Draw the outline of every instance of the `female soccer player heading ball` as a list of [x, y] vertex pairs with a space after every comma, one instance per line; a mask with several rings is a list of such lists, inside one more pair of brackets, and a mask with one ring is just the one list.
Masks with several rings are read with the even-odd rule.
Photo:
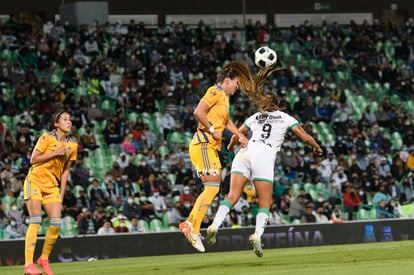
[[[301, 127], [296, 119], [288, 114], [279, 110], [277, 96], [273, 94], [263, 94], [263, 86], [268, 75], [279, 68], [268, 67], [259, 71], [255, 78], [255, 82], [256, 86], [255, 93], [250, 94], [252, 100], [259, 109], [259, 111], [249, 117], [239, 129], [242, 134], [246, 134], [250, 130], [251, 136], [247, 146], [241, 149], [236, 155], [232, 163], [230, 185], [230, 190], [226, 200], [222, 201], [212, 224], [208, 227], [206, 240], [208, 244], [215, 244], [217, 232], [227, 214], [238, 200], [248, 179], [253, 182], [255, 186], [259, 200], [259, 210], [256, 217], [255, 232], [249, 237], [249, 241], [252, 246], [255, 253], [259, 258], [263, 256], [261, 237], [268, 220], [269, 210], [272, 200], [273, 189], [274, 169], [277, 154], [284, 140], [285, 135], [289, 129], [292, 131], [308, 145], [313, 147], [314, 153], [318, 155], [322, 155], [322, 149], [312, 137]], [[237, 136], [233, 135], [228, 148], [231, 152], [238, 140]]]

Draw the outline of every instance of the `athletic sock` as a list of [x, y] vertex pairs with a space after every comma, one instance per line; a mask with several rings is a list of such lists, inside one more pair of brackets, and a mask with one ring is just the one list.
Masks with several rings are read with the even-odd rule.
[[266, 225], [268, 221], [269, 211], [267, 208], [260, 208], [256, 217], [256, 221], [255, 232], [260, 238], [262, 236], [264, 232], [264, 228]]
[[38, 232], [41, 222], [41, 216], [31, 216], [30, 219], [30, 223], [27, 230], [25, 240], [25, 266], [26, 266], [33, 263], [34, 252], [35, 250], [37, 240], [37, 236]]
[[193, 233], [197, 235], [200, 231], [201, 223], [211, 204], [214, 199], [219, 191], [219, 182], [209, 182], [204, 184], [204, 189], [197, 199], [188, 219], [192, 223], [193, 229]]
[[43, 259], [48, 259], [59, 235], [60, 223], [61, 218], [51, 218], [51, 223], [45, 237], [45, 241], [43, 246], [42, 253], [40, 258]]
[[222, 224], [227, 215], [233, 206], [229, 201], [225, 200], [221, 202], [214, 219], [213, 222], [217, 227], [220, 227]]

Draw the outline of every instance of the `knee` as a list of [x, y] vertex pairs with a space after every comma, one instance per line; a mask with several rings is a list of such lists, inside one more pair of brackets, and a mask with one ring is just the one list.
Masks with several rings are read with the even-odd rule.
[[61, 218], [59, 217], [53, 217], [51, 218], [50, 219], [50, 226], [59, 227], [61, 226]]

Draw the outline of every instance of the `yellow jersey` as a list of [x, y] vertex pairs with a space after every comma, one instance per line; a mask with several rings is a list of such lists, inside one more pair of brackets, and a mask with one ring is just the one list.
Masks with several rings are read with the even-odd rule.
[[[214, 127], [215, 131], [223, 132], [226, 126], [228, 120], [229, 114], [229, 107], [230, 105], [228, 96], [222, 88], [218, 85], [214, 85], [209, 88], [201, 99], [202, 101], [206, 103], [209, 108], [207, 113], [207, 117], [210, 124]], [[205, 127], [201, 124], [200, 122], [196, 133], [192, 142], [192, 144], [205, 143], [209, 143], [216, 149], [221, 151], [221, 140], [215, 140]]]
[[42, 190], [44, 192], [48, 189], [59, 187], [63, 170], [69, 161], [73, 161], [77, 159], [78, 144], [76, 138], [69, 138], [64, 142], [59, 141], [56, 131], [53, 131], [48, 133], [44, 133], [38, 140], [35, 146], [34, 150], [40, 151], [42, 153], [49, 153], [64, 145], [67, 149], [67, 154], [63, 156], [55, 157], [47, 161], [32, 165], [27, 176], [27, 180], [31, 182], [35, 182]]

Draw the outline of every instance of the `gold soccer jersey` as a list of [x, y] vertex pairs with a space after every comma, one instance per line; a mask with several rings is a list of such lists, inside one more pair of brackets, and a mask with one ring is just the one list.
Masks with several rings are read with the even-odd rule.
[[[223, 132], [227, 123], [228, 116], [229, 110], [229, 99], [227, 94], [223, 90], [216, 86], [211, 86], [204, 95], [201, 100], [205, 102], [208, 105], [209, 109], [207, 113], [207, 117], [211, 125], [219, 132]], [[215, 140], [213, 137], [203, 125], [199, 124], [196, 134], [192, 143], [196, 144], [204, 142], [210, 143], [218, 152], [221, 148], [221, 140]]]
[[29, 171], [26, 181], [34, 182], [41, 188], [42, 192], [49, 193], [48, 190], [52, 190], [60, 185], [61, 177], [63, 171], [69, 160], [73, 161], [76, 160], [78, 147], [76, 139], [72, 138], [68, 138], [66, 142], [59, 141], [56, 132], [51, 132], [47, 133], [44, 133], [38, 140], [34, 149], [43, 153], [49, 153], [64, 145], [67, 149], [67, 154], [62, 156], [55, 157], [45, 162], [34, 164]]

